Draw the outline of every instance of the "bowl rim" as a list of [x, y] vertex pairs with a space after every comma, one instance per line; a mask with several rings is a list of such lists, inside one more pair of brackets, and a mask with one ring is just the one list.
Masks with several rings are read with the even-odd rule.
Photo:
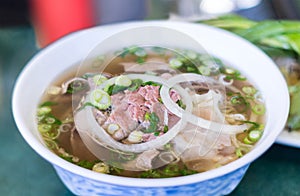
[[[126, 186], [143, 187], [159, 187], [174, 186], [197, 183], [198, 182], [208, 180], [228, 174], [252, 162], [261, 155], [273, 144], [283, 128], [288, 115], [289, 101], [289, 95], [287, 89], [282, 90], [286, 92], [280, 97], [285, 98], [285, 102], [281, 103], [287, 108], [285, 111], [281, 111], [282, 114], [280, 119], [276, 123], [278, 131], [269, 135], [267, 140], [262, 141], [259, 145], [241, 158], [221, 167], [205, 172], [186, 176], [158, 179], [148, 179], [125, 177], [116, 176], [105, 174], [97, 173], [68, 162], [59, 157], [42, 144], [27, 127], [26, 123], [18, 112], [17, 104], [19, 100], [18, 95], [21, 91], [20, 86], [26, 75], [35, 67], [35, 63], [41, 58], [47, 57], [47, 53], [59, 47], [69, 43], [83, 36], [87, 36], [90, 32], [97, 31], [107, 28], [123, 29], [148, 25], [155, 25], [162, 26], [169, 25], [175, 27], [192, 27], [201, 29], [202, 28], [215, 32], [219, 32], [246, 45], [254, 51], [260, 53], [264, 53], [249, 42], [229, 32], [206, 25], [186, 22], [174, 21], [166, 21], [160, 20], [158, 21], [139, 21], [99, 26], [72, 33], [64, 37], [42, 49], [35, 55], [30, 60], [19, 75], [15, 83], [12, 99], [12, 108], [14, 119], [19, 131], [28, 144], [42, 157], [51, 163], [68, 171], [81, 176], [89, 178], [96, 181], [100, 181], [109, 184], [114, 184]], [[272, 60], [266, 54], [261, 54], [264, 58], [268, 59], [269, 63], [276, 67]], [[279, 70], [280, 76], [276, 79], [285, 85], [285, 81]]]

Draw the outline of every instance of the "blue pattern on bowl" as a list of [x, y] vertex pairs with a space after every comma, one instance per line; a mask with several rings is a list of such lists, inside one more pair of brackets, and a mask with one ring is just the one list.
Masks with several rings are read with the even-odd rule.
[[193, 195], [197, 196], [202, 195], [211, 195], [215, 196], [220, 195], [226, 195], [233, 191], [242, 179], [250, 164], [248, 164], [240, 168], [225, 175], [212, 179], [204, 181], [186, 185], [165, 187], [137, 187], [117, 185], [104, 182], [98, 181], [91, 179], [75, 174], [60, 167], [55, 165], [53, 165], [60, 178], [67, 187], [76, 195], [116, 195], [147, 196], [176, 195], [187, 195], [191, 196]]

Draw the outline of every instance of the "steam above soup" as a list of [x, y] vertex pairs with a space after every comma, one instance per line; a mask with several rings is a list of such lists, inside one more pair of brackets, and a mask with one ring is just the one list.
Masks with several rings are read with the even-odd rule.
[[174, 50], [157, 47], [142, 47], [132, 46], [114, 54], [113, 58], [101, 56], [90, 62], [90, 66], [86, 66], [75, 74], [76, 67], [71, 74], [66, 73], [51, 85], [47, 90], [37, 111], [38, 129], [47, 146], [53, 150], [56, 154], [70, 162], [97, 172], [123, 176], [150, 178], [160, 178], [187, 175], [216, 168], [236, 160], [251, 150], [263, 133], [265, 114], [265, 107], [260, 93], [250, 81], [237, 70], [224, 64], [221, 60], [189, 50]]

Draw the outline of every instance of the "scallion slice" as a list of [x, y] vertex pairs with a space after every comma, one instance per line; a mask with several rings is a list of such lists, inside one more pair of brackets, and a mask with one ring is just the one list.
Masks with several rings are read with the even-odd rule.
[[261, 137], [262, 135], [262, 131], [258, 130], [254, 130], [250, 131], [248, 136], [251, 141], [254, 142], [258, 141]]
[[254, 105], [252, 108], [252, 110], [255, 114], [259, 115], [261, 115], [265, 114], [266, 108], [265, 110], [265, 106], [261, 104], [256, 104], [258, 105]]
[[98, 89], [94, 90], [91, 94], [91, 103], [97, 107], [98, 108], [102, 110], [104, 110], [108, 108], [110, 105], [111, 107], [111, 99], [108, 93], [102, 90]]
[[48, 106], [42, 106], [44, 107], [39, 107], [37, 111], [37, 115], [39, 116], [47, 114], [51, 112], [51, 108]]
[[121, 75], [117, 77], [115, 81], [115, 84], [119, 86], [129, 87], [132, 83], [131, 79], [127, 76], [125, 75]]

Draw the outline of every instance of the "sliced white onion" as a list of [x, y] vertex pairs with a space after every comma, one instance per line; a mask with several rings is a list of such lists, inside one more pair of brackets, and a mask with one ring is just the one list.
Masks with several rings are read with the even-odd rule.
[[[161, 89], [161, 98], [167, 109], [179, 117], [184, 119], [189, 122], [200, 127], [220, 133], [232, 134], [236, 134], [242, 132], [247, 129], [247, 125], [243, 124], [244, 125], [234, 125], [224, 124], [207, 120], [200, 117], [194, 115], [190, 112], [185, 111], [174, 102], [172, 100], [169, 94], [169, 92], [170, 88], [174, 88], [176, 91], [178, 87], [176, 84], [183, 82], [199, 81], [204, 82], [208, 80], [211, 81], [212, 79], [201, 75], [190, 73], [185, 73], [187, 74], [183, 74], [177, 75], [169, 79], [167, 82], [169, 86], [164, 85]], [[190, 99], [191, 99], [188, 93], [187, 93], [185, 94], [184, 94], [183, 98], [187, 99], [187, 103], [192, 103]], [[194, 106], [187, 105], [188, 109], [193, 107]]]

